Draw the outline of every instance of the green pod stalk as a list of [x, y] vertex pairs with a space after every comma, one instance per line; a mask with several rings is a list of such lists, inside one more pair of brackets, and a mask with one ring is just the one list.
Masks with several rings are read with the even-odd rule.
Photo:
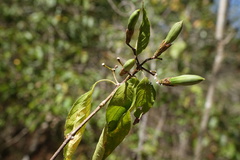
[[135, 65], [136, 61], [135, 59], [131, 59], [127, 60], [123, 66], [123, 68], [120, 73], [119, 75], [122, 76], [129, 72], [134, 65]]
[[159, 56], [164, 52], [170, 47], [171, 47], [172, 44], [170, 43], [167, 44], [167, 42], [166, 44], [164, 40], [160, 45], [159, 47], [155, 52], [153, 58], [157, 58]]
[[183, 26], [183, 21], [182, 21], [175, 23], [170, 30], [165, 40], [165, 43], [169, 44], [170, 43], [171, 43], [177, 38], [181, 31]]
[[158, 81], [157, 83], [168, 86], [184, 86], [193, 85], [199, 83], [204, 80], [206, 80], [202, 77], [197, 75], [182, 75], [180, 76], [172, 77], [168, 78], [164, 78], [164, 79]]
[[126, 43], [129, 44], [131, 40], [132, 36], [134, 32], [134, 29], [140, 14], [140, 9], [138, 9], [134, 11], [130, 16], [128, 20], [128, 26], [126, 32]]

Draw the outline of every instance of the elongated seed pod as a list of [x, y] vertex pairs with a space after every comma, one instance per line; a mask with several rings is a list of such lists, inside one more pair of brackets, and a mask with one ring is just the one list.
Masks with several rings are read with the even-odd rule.
[[206, 80], [202, 77], [197, 75], [183, 75], [179, 76], [166, 78], [163, 79], [158, 81], [157, 83], [168, 86], [182, 86], [193, 85], [199, 83], [204, 80]]
[[128, 73], [134, 65], [135, 65], [136, 61], [135, 59], [131, 59], [127, 60], [123, 66], [123, 68], [120, 72], [119, 75], [122, 76]]
[[134, 30], [136, 24], [140, 14], [140, 9], [138, 9], [134, 11], [130, 16], [128, 20], [128, 27], [126, 27], [130, 30]]
[[131, 40], [132, 36], [134, 32], [134, 29], [140, 14], [140, 9], [138, 9], [134, 11], [130, 16], [128, 20], [128, 24], [126, 32], [126, 43], [129, 44]]
[[166, 40], [165, 38], [165, 43], [171, 43], [177, 38], [181, 31], [183, 26], [183, 21], [182, 21], [175, 23], [172, 27], [167, 35]]

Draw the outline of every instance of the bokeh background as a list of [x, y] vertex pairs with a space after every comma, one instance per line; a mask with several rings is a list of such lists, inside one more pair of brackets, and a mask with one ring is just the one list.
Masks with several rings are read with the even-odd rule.
[[[1, 0], [0, 5], [0, 145], [0, 159], [9, 160], [21, 159], [26, 160], [41, 160], [50, 158], [63, 141], [63, 129], [65, 120], [70, 107], [79, 96], [89, 90], [94, 81], [105, 78], [113, 79], [110, 71], [100, 66], [103, 62], [112, 67], [118, 64], [115, 58], [119, 56], [124, 61], [132, 57], [131, 51], [125, 44], [125, 33], [128, 17], [134, 9], [141, 8], [141, 0], [19, 0]], [[159, 79], [182, 74], [195, 74], [203, 76], [207, 79], [201, 84], [189, 87], [172, 87], [157, 86], [152, 79], [158, 94], [154, 106], [138, 125], [133, 126], [131, 132], [120, 146], [113, 153], [108, 159], [113, 160], [188, 160], [197, 159], [196, 147], [202, 148], [200, 154], [202, 160], [240, 160], [240, 45], [240, 17], [240, 0], [228, 0], [226, 21], [223, 34], [224, 46], [224, 56], [217, 73], [213, 75], [214, 60], [217, 55], [219, 43], [215, 36], [219, 4], [220, 0], [197, 0], [193, 1], [181, 0], [150, 0], [145, 2], [146, 9], [151, 25], [151, 38], [148, 48], [140, 55], [140, 59], [151, 56], [165, 37], [171, 26], [177, 21], [184, 20], [184, 29], [172, 47], [162, 55], [163, 61], [153, 61], [145, 67], [157, 71]], [[82, 141], [76, 153], [75, 159], [87, 160], [91, 158], [105, 121], [104, 108], [88, 124]], [[94, 91], [93, 109], [110, 93], [114, 86], [103, 83]], [[208, 89], [214, 83], [215, 89], [211, 107], [207, 112], [205, 105]], [[206, 128], [202, 130], [201, 125], [203, 117], [208, 114]], [[63, 158], [61, 153], [56, 159]], [[212, 76], [216, 77], [212, 83]], [[118, 77], [120, 82], [122, 77]]]

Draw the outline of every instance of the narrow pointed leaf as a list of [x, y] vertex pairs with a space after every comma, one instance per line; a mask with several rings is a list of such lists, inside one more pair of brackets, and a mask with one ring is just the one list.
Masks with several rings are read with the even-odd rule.
[[106, 141], [107, 135], [106, 137], [107, 131], [107, 126], [104, 127], [98, 142], [92, 158], [92, 160], [102, 160], [105, 152], [105, 144], [107, 140]]
[[141, 53], [147, 46], [149, 42], [150, 34], [150, 23], [148, 19], [146, 11], [143, 5], [142, 12], [143, 10], [142, 14], [143, 12], [142, 22], [140, 28], [137, 44], [137, 55]]

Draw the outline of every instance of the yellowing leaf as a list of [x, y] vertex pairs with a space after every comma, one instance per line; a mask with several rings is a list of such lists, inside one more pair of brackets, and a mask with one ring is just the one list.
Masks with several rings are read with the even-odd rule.
[[[90, 113], [92, 97], [91, 98], [93, 90], [93, 89], [91, 90], [80, 97], [74, 104], [68, 115], [65, 126], [65, 130], [64, 135], [66, 136], [80, 124]], [[85, 129], [85, 126], [83, 126], [76, 134], [73, 139], [69, 141], [69, 143], [65, 146], [64, 151], [64, 156], [66, 160], [71, 160], [74, 153], [77, 147], [81, 140], [83, 133]]]
[[[99, 80], [101, 81], [97, 81], [92, 87], [91, 90], [79, 97], [73, 105], [67, 117], [67, 119], [65, 125], [65, 129], [64, 133], [65, 137], [66, 137], [83, 122], [83, 120], [89, 116], [91, 108], [92, 96], [92, 94], [97, 83], [103, 81], [110, 81], [108, 80]], [[82, 138], [82, 136], [85, 130], [85, 124], [75, 135], [64, 148], [64, 156], [65, 160], [71, 160], [74, 153], [76, 149]]]

